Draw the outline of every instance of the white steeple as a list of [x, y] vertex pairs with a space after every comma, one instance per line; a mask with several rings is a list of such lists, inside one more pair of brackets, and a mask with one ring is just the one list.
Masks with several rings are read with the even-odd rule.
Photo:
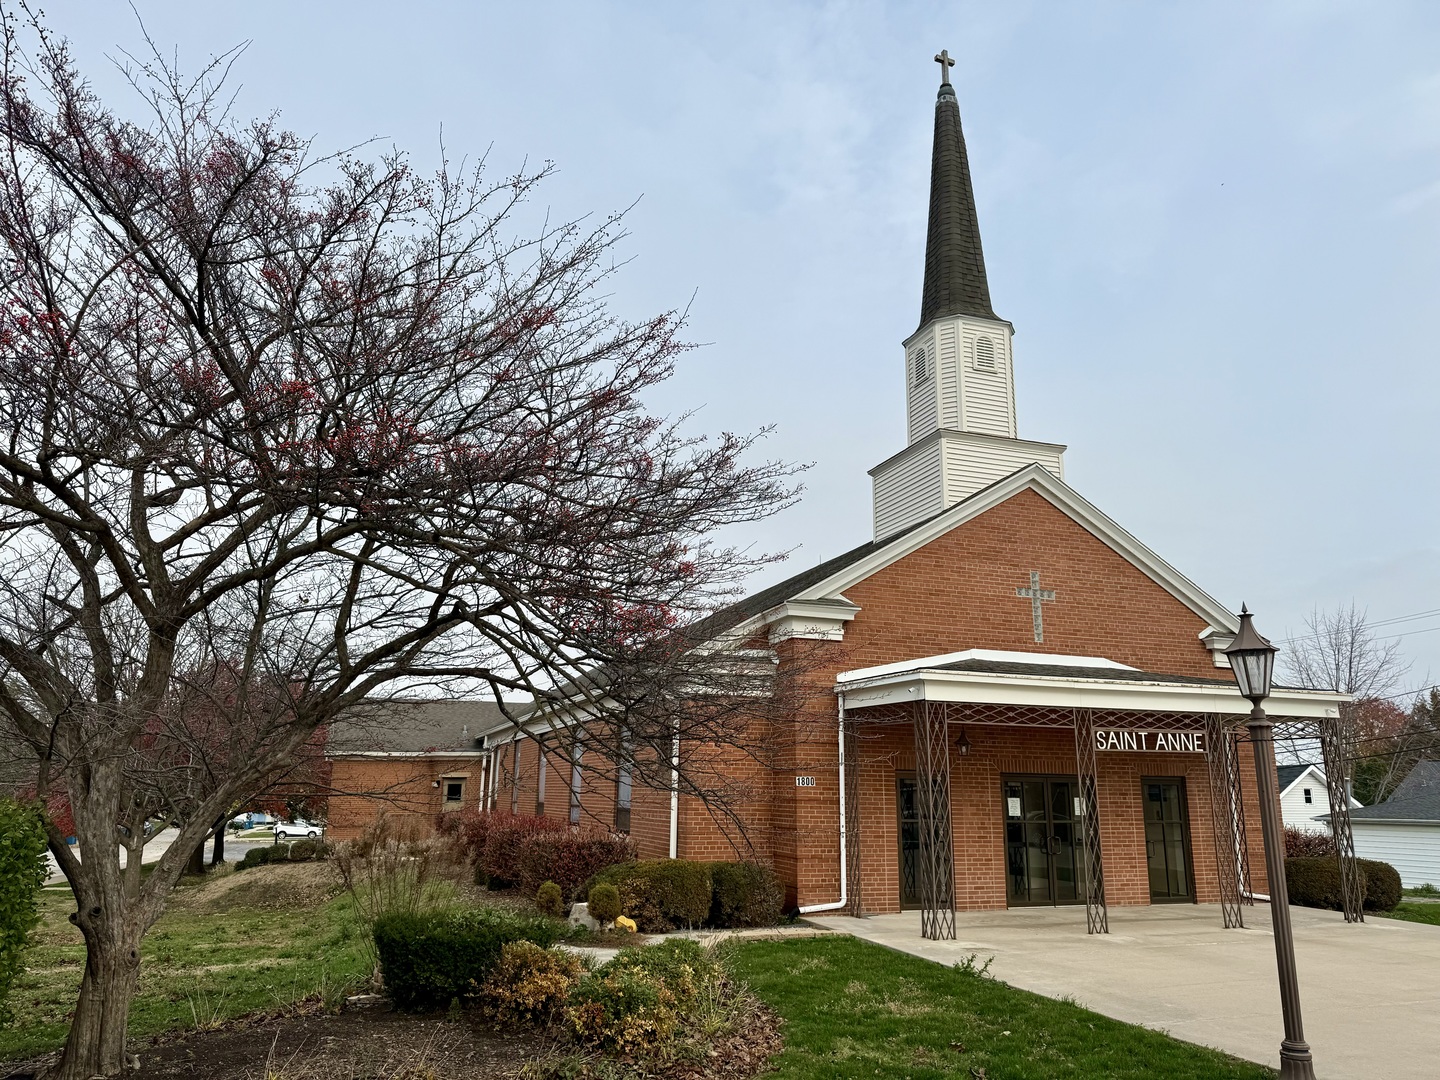
[[937, 96], [928, 229], [920, 327], [904, 343], [909, 446], [872, 470], [875, 539], [882, 539], [926, 518], [1008, 474], [1036, 461], [1063, 480], [1062, 446], [1017, 438], [1012, 352], [1013, 326], [994, 314], [991, 304], [958, 105], [948, 78], [948, 55], [937, 56], [945, 76]]

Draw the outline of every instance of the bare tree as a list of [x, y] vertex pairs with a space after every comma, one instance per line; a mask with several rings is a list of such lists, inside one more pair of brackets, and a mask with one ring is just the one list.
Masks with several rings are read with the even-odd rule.
[[1342, 719], [1356, 764], [1352, 778], [1358, 796], [1367, 801], [1384, 796], [1392, 786], [1405, 755], [1406, 713], [1387, 698], [1410, 668], [1396, 640], [1378, 640], [1367, 623], [1367, 613], [1352, 602], [1327, 612], [1316, 607], [1306, 621], [1306, 632], [1290, 640], [1281, 658], [1289, 677], [1302, 686], [1351, 694], [1356, 700], [1342, 708]]
[[1350, 694], [1358, 699], [1381, 698], [1394, 690], [1411, 665], [1402, 655], [1398, 641], [1377, 639], [1367, 623], [1367, 612], [1357, 608], [1353, 602], [1330, 611], [1314, 609], [1306, 621], [1306, 631], [1289, 642], [1282, 659], [1288, 675], [1302, 686]]
[[[53, 1075], [67, 1079], [119, 1073], [142, 940], [195, 848], [232, 806], [288, 776], [326, 723], [402, 688], [485, 689], [499, 699], [519, 693], [582, 714], [617, 758], [632, 754], [669, 783], [673, 739], [733, 741], [777, 698], [765, 685], [773, 664], [733, 649], [680, 647], [680, 628], [718, 609], [762, 557], [710, 540], [716, 529], [768, 515], [794, 498], [789, 466], [744, 463], [755, 437], [695, 438], [643, 407], [644, 392], [669, 376], [681, 347], [675, 313], [632, 324], [609, 312], [602, 297], [620, 222], [547, 227], [531, 238], [510, 238], [512, 210], [533, 193], [546, 170], [489, 181], [483, 169], [418, 178], [402, 156], [321, 155], [270, 120], [243, 122], [229, 115], [222, 87], [231, 56], [187, 80], [156, 53], [126, 69], [150, 113], [144, 124], [116, 117], [81, 78], [61, 40], [6, 17], [0, 122], [0, 716], [27, 760], [39, 799], [67, 795], [82, 861], [52, 821], [50, 845], [73, 889], [88, 957], [67, 1045]], [[179, 836], [145, 879], [138, 873], [144, 821], [157, 813], [179, 823]], [[725, 802], [718, 780], [696, 770], [684, 782]]]

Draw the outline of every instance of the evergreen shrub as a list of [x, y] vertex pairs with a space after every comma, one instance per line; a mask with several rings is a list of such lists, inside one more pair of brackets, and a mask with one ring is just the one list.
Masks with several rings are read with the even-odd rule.
[[621, 1055], [645, 1055], [670, 1037], [704, 990], [718, 991], [724, 980], [722, 969], [692, 940], [680, 939], [653, 946], [624, 948], [614, 959], [581, 980], [572, 993], [565, 1014], [572, 1030], [580, 1042]]
[[[1291, 858], [1286, 860], [1288, 894], [1291, 904], [1335, 910], [1344, 910], [1338, 860], [1333, 856], [1310, 858]], [[1398, 872], [1390, 864], [1379, 861], [1358, 859], [1357, 864], [1360, 871], [1364, 910], [1386, 912], [1394, 909], [1402, 899], [1403, 891]]]
[[237, 870], [247, 869], [266, 864], [272, 861], [278, 849], [266, 845], [266, 847], [250, 847], [237, 865]]
[[1397, 870], [1391, 865], [1382, 861], [1372, 860], [1356, 860], [1364, 875], [1365, 887], [1364, 909], [1368, 911], [1390, 912], [1400, 903], [1403, 893], [1401, 880]]
[[543, 914], [557, 918], [563, 917], [565, 913], [565, 906], [563, 894], [558, 884], [552, 881], [545, 881], [538, 888], [535, 896], [536, 906]]
[[694, 928], [705, 924], [711, 913], [713, 893], [709, 864], [694, 861], [661, 859], [636, 861], [616, 865], [603, 870], [592, 879], [591, 884], [612, 884], [619, 890], [623, 914], [634, 920], [642, 933], [663, 933], [679, 928]]
[[507, 942], [528, 941], [546, 949], [567, 934], [568, 928], [557, 920], [492, 909], [461, 909], [427, 914], [386, 914], [374, 923], [373, 935], [387, 993], [399, 1009], [421, 1010], [447, 1007], [453, 1000], [472, 996], [492, 973]]
[[714, 893], [708, 923], [716, 928], [739, 928], [773, 926], [781, 921], [784, 890], [771, 867], [751, 862], [715, 862], [708, 865]]
[[613, 923], [622, 913], [619, 893], [615, 886], [601, 883], [589, 889], [587, 900], [587, 909], [590, 916], [604, 925]]
[[38, 809], [0, 797], [0, 1024], [8, 1023], [11, 1017], [6, 1001], [13, 982], [22, 969], [22, 956], [32, 930], [39, 920], [38, 895], [46, 877], [47, 865], [44, 857], [48, 841], [43, 819]]

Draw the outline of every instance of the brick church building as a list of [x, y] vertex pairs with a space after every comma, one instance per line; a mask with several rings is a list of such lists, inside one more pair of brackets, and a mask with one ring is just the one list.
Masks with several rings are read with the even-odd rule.
[[[1107, 930], [1109, 905], [1223, 902], [1226, 916], [1249, 896], [1266, 894], [1253, 763], [1240, 724], [1250, 707], [1235, 689], [1223, 651], [1238, 629], [1237, 617], [1066, 483], [1061, 445], [1020, 438], [1016, 425], [1011, 325], [992, 308], [957, 100], [944, 62], [937, 101], [921, 315], [893, 372], [907, 388], [908, 444], [873, 469], [873, 537], [856, 548], [743, 600], [714, 622], [729, 640], [772, 649], [781, 669], [803, 652], [812, 689], [789, 731], [775, 733], [776, 761], [755, 775], [748, 851], [737, 851], [703, 807], [677, 795], [617, 782], [593, 792], [552, 731], [541, 755], [542, 718], [524, 734], [501, 722], [484, 732], [488, 767], [482, 801], [502, 809], [601, 818], [630, 831], [644, 857], [759, 858], [772, 862], [801, 913], [920, 910], [926, 936], [954, 936], [954, 911], [1052, 904], [1086, 905], [1091, 932]], [[1266, 706], [1279, 725], [1312, 732], [1334, 722], [1344, 697], [1326, 692], [1277, 689]]]

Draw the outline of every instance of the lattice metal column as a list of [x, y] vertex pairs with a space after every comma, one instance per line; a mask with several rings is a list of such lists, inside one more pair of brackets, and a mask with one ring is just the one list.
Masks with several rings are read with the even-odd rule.
[[922, 937], [934, 940], [952, 940], [956, 938], [953, 847], [950, 802], [950, 762], [946, 705], [942, 703], [919, 702], [914, 705], [914, 732], [916, 756], [919, 839], [919, 875]]
[[1349, 796], [1346, 782], [1350, 768], [1348, 740], [1345, 735], [1345, 724], [1340, 716], [1323, 718], [1320, 727], [1320, 743], [1327, 784], [1331, 826], [1339, 868], [1344, 914], [1347, 922], [1363, 922], [1363, 885], [1356, 859], [1349, 807]]
[[1086, 709], [1073, 710], [1073, 723], [1076, 752], [1077, 778], [1080, 791], [1081, 813], [1081, 831], [1083, 858], [1081, 884], [1086, 904], [1087, 934], [1108, 933], [1108, 910], [1105, 895], [1098, 809], [1098, 789], [1095, 727], [1093, 711]]
[[860, 761], [858, 753], [858, 741], [855, 721], [844, 715], [842, 698], [842, 718], [844, 741], [846, 815], [845, 822], [847, 844], [846, 851], [847, 913], [856, 918], [864, 915], [861, 885], [861, 864]]
[[1234, 831], [1236, 857], [1240, 894], [1243, 904], [1253, 907], [1254, 901], [1248, 849], [1248, 832], [1246, 824], [1243, 793], [1239, 760], [1239, 747], [1243, 736], [1238, 728], [1230, 732], [1224, 744], [1227, 762], [1226, 766], [1230, 787], [1230, 808]]
[[1230, 765], [1229, 749], [1230, 739], [1220, 714], [1206, 714], [1205, 755], [1209, 775], [1212, 830], [1223, 924], [1226, 929], [1244, 927], [1241, 895], [1239, 839], [1233, 816], [1231, 800], [1232, 782], [1228, 772]]

